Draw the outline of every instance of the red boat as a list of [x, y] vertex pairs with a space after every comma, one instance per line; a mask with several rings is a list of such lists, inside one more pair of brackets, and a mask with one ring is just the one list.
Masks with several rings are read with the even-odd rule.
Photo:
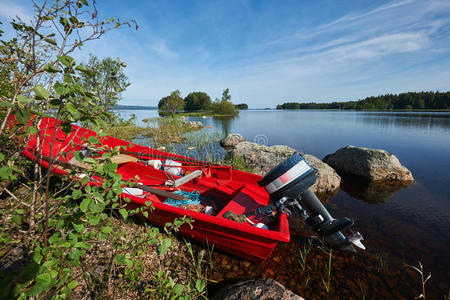
[[[73, 125], [69, 134], [63, 132], [60, 121], [50, 118], [43, 118], [39, 130], [41, 141], [38, 150], [36, 134], [30, 138], [23, 152], [30, 160], [35, 160], [39, 149], [39, 163], [47, 168], [50, 161], [56, 159], [51, 171], [57, 174], [65, 175], [68, 171], [63, 167], [74, 163], [74, 153], [92, 149], [86, 148], [86, 140], [91, 136], [96, 136], [105, 149], [113, 149], [117, 146], [126, 146], [119, 156], [117, 172], [125, 181], [139, 176], [139, 185], [134, 188], [124, 188], [121, 197], [131, 199], [131, 208], [142, 206], [150, 200], [155, 209], [149, 213], [148, 218], [153, 224], [161, 225], [188, 214], [194, 220], [192, 228], [185, 224], [180, 229], [181, 234], [210, 245], [250, 261], [261, 262], [268, 258], [278, 242], [289, 242], [290, 238], [288, 219], [289, 211], [284, 204], [293, 205], [301, 210], [308, 222], [332, 244], [347, 245], [355, 243], [356, 237], [346, 238], [338, 231], [349, 225], [346, 218], [337, 220], [333, 219], [321, 204], [302, 203], [306, 210], [293, 198], [284, 196], [300, 192], [307, 198], [308, 187], [315, 182], [318, 172], [299, 156], [291, 165], [281, 164], [264, 177], [233, 169], [229, 166], [216, 165], [134, 144], [112, 137], [98, 137], [94, 131]], [[183, 205], [184, 195], [196, 195], [196, 202], [193, 206]], [[89, 185], [99, 185], [102, 179], [92, 175]], [[229, 215], [240, 216], [240, 221], [233, 218]], [[90, 154], [94, 158], [102, 153]], [[158, 160], [163, 164], [160, 168]], [[271, 216], [269, 224], [267, 216]], [[177, 194], [175, 190], [183, 191]]]

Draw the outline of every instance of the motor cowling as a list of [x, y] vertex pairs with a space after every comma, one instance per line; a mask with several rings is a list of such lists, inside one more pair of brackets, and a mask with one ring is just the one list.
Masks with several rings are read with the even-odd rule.
[[266, 174], [258, 183], [266, 189], [270, 196], [270, 200], [278, 206], [290, 205], [298, 209], [302, 218], [306, 220], [320, 236], [324, 238], [325, 243], [332, 247], [344, 250], [355, 251], [352, 245], [356, 245], [360, 248], [365, 249], [364, 245], [361, 243], [362, 237], [358, 232], [346, 238], [341, 230], [353, 225], [354, 221], [348, 218], [334, 219], [310, 188], [316, 181], [318, 177], [318, 172], [300, 153], [296, 153], [283, 161]]

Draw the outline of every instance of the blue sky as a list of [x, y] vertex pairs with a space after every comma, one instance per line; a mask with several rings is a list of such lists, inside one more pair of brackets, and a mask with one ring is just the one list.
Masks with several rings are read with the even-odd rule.
[[[273, 107], [287, 101], [311, 101], [322, 102], [356, 100], [360, 98], [387, 93], [428, 90], [448, 91], [450, 87], [450, 0], [362, 1], [266, 1], [262, 0], [248, 1], [117, 1], [96, 1], [102, 17], [118, 17], [122, 20], [135, 19], [139, 26], [139, 30], [124, 28], [107, 34], [100, 40], [92, 42], [76, 55], [81, 61], [91, 52], [100, 57], [119, 57], [128, 64], [126, 71], [132, 84], [124, 94], [121, 104], [156, 105], [159, 99], [178, 88], [184, 96], [193, 91], [205, 91], [213, 98], [220, 97], [224, 88], [230, 88], [233, 103], [247, 102], [251, 108]], [[16, 15], [27, 17], [32, 15], [30, 1], [0, 0], [0, 20], [4, 21]]]

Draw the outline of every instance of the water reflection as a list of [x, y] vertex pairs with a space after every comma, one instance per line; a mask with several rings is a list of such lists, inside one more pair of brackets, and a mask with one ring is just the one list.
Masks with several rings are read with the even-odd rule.
[[221, 131], [224, 137], [230, 133], [231, 125], [232, 120], [237, 116], [215, 116], [211, 119], [213, 119], [213, 127], [216, 128], [221, 128]]
[[358, 176], [346, 175], [342, 176], [341, 185], [341, 189], [352, 197], [370, 204], [382, 203], [386, 203], [396, 192], [408, 186], [408, 184], [393, 184], [370, 182], [363, 178]]
[[429, 130], [433, 129], [434, 127], [442, 129], [450, 129], [450, 113], [390, 113], [364, 112], [358, 114], [358, 119], [362, 122], [366, 124], [371, 124], [375, 125], [379, 127], [395, 127], [416, 128], [420, 128], [424, 129]]

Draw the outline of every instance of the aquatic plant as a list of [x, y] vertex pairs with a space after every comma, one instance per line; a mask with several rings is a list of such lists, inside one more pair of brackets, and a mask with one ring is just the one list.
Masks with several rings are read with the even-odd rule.
[[312, 248], [311, 240], [310, 239], [308, 245], [304, 245], [299, 251], [300, 256], [299, 261], [300, 261], [300, 265], [303, 271], [305, 272], [306, 266], [306, 260], [309, 253], [311, 252]]
[[322, 278], [322, 281], [327, 293], [331, 292], [330, 291], [331, 285], [331, 278], [332, 260], [332, 249], [330, 249], [329, 252], [329, 256], [328, 265], [325, 265], [326, 272], [327, 276], [327, 280], [325, 281], [326, 280]]
[[388, 261], [384, 258], [383, 254], [377, 254], [376, 257], [378, 264], [378, 272], [382, 274], [386, 275], [388, 271]]
[[362, 282], [360, 277], [358, 277], [357, 280], [358, 286], [360, 290], [361, 294], [361, 298], [364, 300], [366, 299], [366, 295], [367, 291], [364, 283]]
[[419, 266], [417, 267], [408, 264], [404, 264], [405, 266], [413, 269], [419, 273], [420, 275], [421, 282], [422, 286], [422, 293], [418, 296], [414, 298], [416, 299], [421, 299], [421, 298], [425, 300], [426, 298], [426, 291], [425, 286], [427, 282], [431, 277], [431, 272], [425, 279], [424, 274], [424, 272], [422, 263], [420, 261], [418, 262]]

